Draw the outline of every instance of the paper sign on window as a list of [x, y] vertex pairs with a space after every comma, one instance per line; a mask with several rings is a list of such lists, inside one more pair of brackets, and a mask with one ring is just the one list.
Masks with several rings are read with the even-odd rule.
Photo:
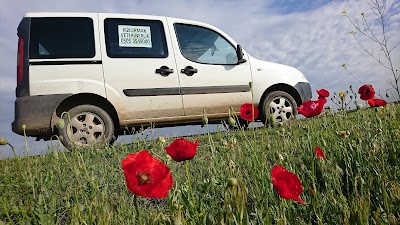
[[138, 26], [122, 25], [118, 25], [119, 42], [119, 46], [122, 47], [139, 47], [150, 48], [152, 47], [151, 36], [151, 31], [150, 27], [146, 26]]

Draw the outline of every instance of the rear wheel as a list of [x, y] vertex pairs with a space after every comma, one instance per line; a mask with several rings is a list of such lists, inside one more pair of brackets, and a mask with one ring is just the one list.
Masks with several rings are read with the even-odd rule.
[[73, 108], [63, 115], [63, 118], [65, 122], [65, 126], [58, 128], [60, 137], [61, 135], [61, 140], [64, 146], [70, 150], [77, 146], [87, 147], [97, 145], [111, 144], [115, 140], [114, 131], [114, 126], [113, 121], [109, 114], [105, 111], [97, 106], [89, 105], [81, 105]]
[[263, 101], [260, 109], [261, 113], [261, 117], [264, 124], [269, 124], [271, 120], [280, 123], [285, 123], [289, 121], [293, 117], [297, 115], [297, 104], [293, 97], [287, 93], [282, 91], [273, 91], [266, 96]]

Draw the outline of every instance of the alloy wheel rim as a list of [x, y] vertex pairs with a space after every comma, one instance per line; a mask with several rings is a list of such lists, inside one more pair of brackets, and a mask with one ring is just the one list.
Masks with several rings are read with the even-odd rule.
[[287, 121], [292, 117], [294, 109], [293, 110], [293, 105], [290, 101], [290, 100], [282, 96], [278, 96], [280, 97], [273, 98], [268, 107], [269, 117], [273, 118], [275, 122], [282, 123], [283, 123]]
[[69, 125], [67, 133], [69, 139], [74, 143], [79, 146], [88, 146], [96, 143], [101, 140], [104, 136], [105, 129], [104, 122], [98, 115], [90, 112], [85, 112], [77, 115], [72, 118]]

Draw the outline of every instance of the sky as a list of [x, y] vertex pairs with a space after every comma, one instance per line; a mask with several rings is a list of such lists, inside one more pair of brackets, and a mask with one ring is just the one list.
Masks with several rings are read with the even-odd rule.
[[[390, 98], [385, 97], [386, 90], [390, 87], [387, 81], [392, 77], [391, 73], [380, 65], [360, 48], [355, 39], [348, 33], [354, 29], [348, 20], [340, 13], [346, 10], [350, 18], [360, 20], [362, 12], [369, 21], [374, 21], [374, 16], [365, 0], [232, 0], [172, 0], [168, 1], [158, 0], [84, 0], [37, 0], [33, 1], [15, 0], [0, 0], [1, 5], [0, 12], [0, 137], [6, 138], [10, 143], [14, 145], [19, 155], [28, 150], [30, 154], [40, 154], [46, 152], [49, 142], [35, 142], [33, 138], [25, 139], [11, 131], [11, 124], [14, 119], [14, 108], [16, 77], [17, 41], [16, 28], [26, 12], [99, 12], [144, 14], [175, 17], [200, 21], [216, 26], [238, 42], [252, 56], [259, 59], [293, 66], [304, 73], [311, 85], [315, 99], [315, 90], [324, 88], [332, 92], [347, 91], [351, 84], [356, 91], [363, 83], [372, 84], [382, 97], [389, 101], [398, 100], [393, 98], [392, 93]], [[387, 12], [392, 15], [387, 26], [388, 30], [389, 46], [392, 46], [400, 41], [400, 0], [387, 0]], [[176, 127], [159, 130], [155, 132], [164, 135], [184, 135], [188, 132], [194, 133], [205, 131], [198, 127], [182, 128]], [[392, 50], [392, 60], [396, 69], [400, 69], [400, 46]], [[384, 61], [384, 57], [378, 47], [365, 38], [360, 37], [373, 52]], [[8, 146], [0, 146], [0, 158], [11, 156], [12, 152]], [[379, 27], [376, 23], [371, 23], [371, 27], [376, 31], [376, 35], [380, 38]], [[353, 76], [342, 68], [344, 63]], [[129, 142], [129, 138], [121, 139]]]

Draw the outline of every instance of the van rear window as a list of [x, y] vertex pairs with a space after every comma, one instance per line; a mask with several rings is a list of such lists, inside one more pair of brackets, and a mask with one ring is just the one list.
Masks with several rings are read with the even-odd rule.
[[127, 19], [109, 18], [105, 20], [105, 34], [107, 55], [111, 58], [164, 58], [168, 57], [168, 52], [164, 29], [163, 25], [161, 21], [153, 20]]
[[49, 18], [32, 18], [31, 25], [29, 51], [29, 57], [32, 59], [46, 59], [69, 58], [93, 58], [95, 55], [95, 50], [94, 35], [93, 22], [91, 18], [67, 17], [51, 17]]

